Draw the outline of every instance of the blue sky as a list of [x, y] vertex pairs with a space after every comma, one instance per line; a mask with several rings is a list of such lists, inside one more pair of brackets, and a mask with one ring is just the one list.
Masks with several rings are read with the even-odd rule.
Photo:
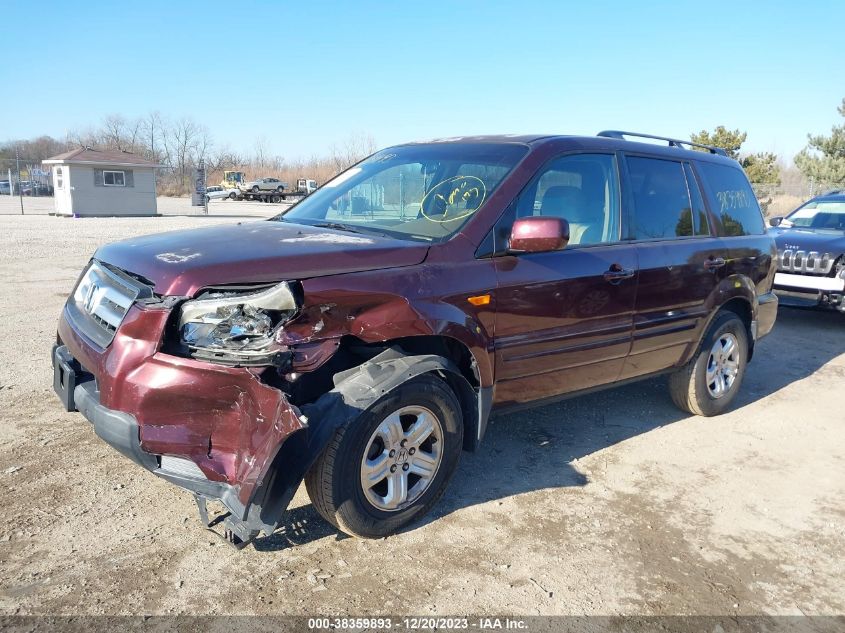
[[2, 1], [0, 36], [0, 140], [46, 134], [62, 137], [67, 130], [84, 128], [115, 112], [131, 118], [155, 110], [174, 118], [188, 115], [209, 128], [217, 145], [248, 152], [262, 136], [272, 152], [290, 158], [318, 155], [353, 134], [371, 134], [379, 146], [410, 140], [467, 134], [527, 132], [593, 134], [602, 129], [626, 129], [688, 138], [689, 133], [721, 124], [748, 131], [747, 150], [773, 150], [789, 158], [805, 144], [807, 132], [826, 132], [839, 120], [835, 109], [845, 94], [845, 47], [842, 32], [845, 4], [840, 1], [769, 2], [599, 2], [534, 1], [376, 2], [371, 1], [286, 3], [157, 1], [127, 3]]

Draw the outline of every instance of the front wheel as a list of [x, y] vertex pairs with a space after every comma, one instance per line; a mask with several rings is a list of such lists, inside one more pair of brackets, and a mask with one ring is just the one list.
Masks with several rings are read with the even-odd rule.
[[670, 375], [669, 386], [672, 399], [679, 408], [693, 414], [705, 416], [714, 416], [723, 413], [730, 407], [738, 392], [743, 379], [748, 358], [748, 336], [746, 326], [736, 313], [729, 311], [720, 311], [716, 316], [703, 341], [698, 353], [687, 365]]
[[254, 193], [258, 193], [259, 191], [259, 187], [256, 185], [257, 186], [253, 186], [251, 190]]
[[230, 200], [235, 200], [237, 199], [237, 195], [235, 192], [231, 192], [228, 197], [229, 197]]
[[378, 401], [349, 425], [338, 430], [326, 449], [311, 468], [305, 478], [306, 487], [315, 509], [329, 522], [347, 534], [367, 538], [380, 538], [391, 534], [428, 511], [443, 494], [459, 460], [463, 434], [463, 422], [458, 400], [446, 383], [433, 375], [423, 375], [409, 380]]

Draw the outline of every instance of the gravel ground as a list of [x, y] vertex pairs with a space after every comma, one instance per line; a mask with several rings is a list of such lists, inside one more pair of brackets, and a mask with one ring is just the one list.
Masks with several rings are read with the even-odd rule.
[[845, 315], [781, 310], [774, 333], [759, 344], [735, 411], [711, 420], [679, 413], [672, 405], [661, 378], [494, 420], [479, 453], [465, 454], [449, 490], [431, 515], [405, 533], [375, 542], [342, 537], [319, 519], [300, 489], [282, 531], [238, 553], [199, 526], [192, 497], [130, 463], [99, 440], [80, 414], [63, 413], [52, 391], [49, 353], [60, 308], [80, 269], [98, 245], [121, 237], [236, 220], [224, 217], [179, 217], [81, 220], [3, 215], [0, 299], [0, 474], [7, 517], [0, 526], [0, 614], [267, 614], [725, 614], [840, 614], [845, 612], [845, 460], [845, 408], [841, 392], [845, 378]]

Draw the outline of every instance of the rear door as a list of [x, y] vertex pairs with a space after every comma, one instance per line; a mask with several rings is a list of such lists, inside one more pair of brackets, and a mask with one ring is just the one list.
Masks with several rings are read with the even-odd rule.
[[773, 259], [777, 256], [773, 241], [769, 235], [756, 197], [747, 177], [739, 165], [728, 165], [699, 160], [696, 164], [696, 171], [700, 178], [715, 220], [718, 224], [727, 250], [724, 274], [735, 284], [750, 281], [757, 296], [770, 292], [773, 274]]
[[629, 236], [635, 245], [639, 264], [639, 280], [634, 318], [632, 347], [621, 374], [620, 379], [632, 378], [672, 367], [680, 361], [690, 345], [696, 344], [709, 312], [709, 301], [723, 274], [726, 263], [726, 250], [723, 241], [716, 237], [705, 207], [698, 180], [689, 162], [628, 153], [625, 157], [624, 185], [630, 210]]
[[[527, 402], [616, 381], [631, 344], [631, 331], [636, 290], [636, 247], [621, 241], [621, 219], [617, 157], [611, 153], [561, 155], [543, 167], [496, 226], [495, 265], [497, 277], [495, 343], [496, 371], [495, 401], [501, 404]], [[505, 244], [515, 217], [554, 215], [570, 221], [571, 242], [564, 250], [544, 253], [507, 254]]]

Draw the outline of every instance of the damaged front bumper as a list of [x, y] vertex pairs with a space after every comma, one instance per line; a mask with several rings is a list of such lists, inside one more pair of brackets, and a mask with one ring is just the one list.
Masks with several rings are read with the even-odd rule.
[[260, 530], [243, 522], [244, 513], [232, 514], [232, 508], [243, 509], [232, 486], [224, 482], [210, 481], [194, 463], [185, 459], [148, 453], [141, 448], [139, 426], [134, 416], [107, 408], [100, 403], [98, 391], [94, 380], [86, 380], [77, 385], [79, 377], [73, 367], [75, 363], [64, 346], [57, 346], [54, 350], [55, 374], [54, 387], [64, 403], [78, 411], [93, 425], [95, 433], [114, 449], [154, 474], [192, 492], [198, 505], [201, 519], [207, 527], [211, 527], [206, 506], [206, 499], [218, 500], [229, 509], [229, 513], [224, 519], [224, 538], [235, 546], [245, 545], [257, 535]]
[[57, 343], [53, 350], [54, 388], [67, 411], [77, 410], [93, 424], [96, 434], [127, 457], [156, 475], [194, 493], [203, 520], [208, 524], [206, 500], [220, 501], [229, 512], [222, 522], [227, 540], [239, 547], [262, 533], [271, 534], [310, 463], [299, 447], [307, 445], [303, 437], [308, 422], [282, 391], [263, 382], [259, 368], [227, 367], [162, 353], [160, 342], [169, 311], [132, 306], [109, 346], [101, 349], [74, 328], [66, 312], [59, 323]]

